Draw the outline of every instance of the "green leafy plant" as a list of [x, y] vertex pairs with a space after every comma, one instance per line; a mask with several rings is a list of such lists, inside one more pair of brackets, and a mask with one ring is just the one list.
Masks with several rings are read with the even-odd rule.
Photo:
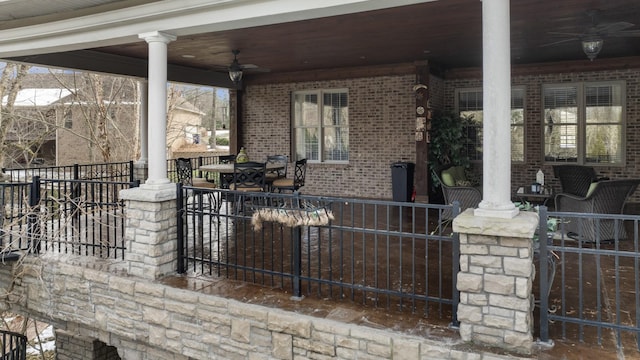
[[[432, 173], [438, 174], [443, 170], [452, 166], [462, 166], [468, 169], [470, 165], [470, 161], [465, 149], [465, 144], [469, 143], [466, 134], [466, 126], [473, 119], [461, 117], [456, 112], [436, 110], [431, 120], [431, 128], [430, 132], [431, 138], [428, 157], [429, 163], [429, 167]], [[439, 186], [438, 180], [433, 176], [433, 186]]]

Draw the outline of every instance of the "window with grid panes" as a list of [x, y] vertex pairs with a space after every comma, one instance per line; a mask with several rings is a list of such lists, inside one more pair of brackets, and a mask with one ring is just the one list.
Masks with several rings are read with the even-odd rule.
[[[483, 100], [482, 89], [478, 88], [472, 89], [458, 89], [456, 92], [456, 104], [459, 115], [468, 119], [466, 130], [466, 141], [465, 148], [470, 160], [482, 161], [482, 145]], [[524, 105], [525, 87], [517, 86], [519, 87], [512, 87], [511, 94], [511, 160], [514, 162], [524, 162]]]
[[624, 99], [625, 87], [623, 82], [604, 82], [602, 83], [581, 83], [550, 85], [543, 85], [544, 111], [544, 141], [545, 161], [550, 162], [570, 162], [584, 164], [624, 164], [624, 136], [623, 132], [625, 104]]
[[348, 97], [347, 90], [319, 90], [315, 91], [301, 91], [293, 93], [293, 125], [295, 152], [298, 159], [306, 158], [309, 162], [347, 162], [349, 157]]

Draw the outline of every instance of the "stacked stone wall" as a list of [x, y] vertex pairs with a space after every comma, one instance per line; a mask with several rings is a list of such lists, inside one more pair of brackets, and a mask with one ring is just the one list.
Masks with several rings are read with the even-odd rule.
[[[65, 262], [49, 259], [43, 258], [27, 259], [19, 273], [25, 274], [18, 278], [6, 300], [6, 309], [49, 321], [69, 334], [80, 334], [84, 337], [97, 339], [118, 349], [121, 358], [142, 360], [237, 359], [464, 359], [513, 359], [518, 357], [503, 356], [467, 348], [467, 344], [455, 339], [429, 339], [384, 329], [377, 329], [309, 316], [173, 287], [133, 276], [117, 275], [117, 269], [123, 268], [122, 264], [106, 263], [102, 264], [72, 265], [74, 259], [66, 258]], [[0, 267], [0, 284], [5, 287], [12, 282], [12, 272], [7, 265]]]

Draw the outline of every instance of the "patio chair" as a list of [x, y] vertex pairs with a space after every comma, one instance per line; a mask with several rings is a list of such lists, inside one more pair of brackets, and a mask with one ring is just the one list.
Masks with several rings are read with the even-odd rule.
[[[441, 186], [445, 204], [450, 205], [455, 201], [459, 201], [461, 212], [469, 208], [477, 208], [482, 198], [482, 192], [477, 188], [466, 184], [462, 185], [464, 180], [458, 179], [458, 185], [454, 177], [450, 180], [447, 172], [450, 171], [454, 173], [459, 172], [459, 169], [450, 168], [445, 170], [440, 174], [434, 171], [433, 172], [435, 176], [438, 180]], [[442, 216], [444, 220], [449, 220], [453, 218], [453, 214], [449, 209], [443, 212]]]
[[[210, 182], [203, 178], [193, 178], [193, 172], [194, 170], [192, 164], [191, 159], [187, 158], [177, 158], [175, 161], [175, 165], [178, 182], [182, 184], [182, 185], [208, 189], [213, 189], [217, 188], [217, 184]], [[220, 203], [213, 192], [208, 192], [209, 203], [212, 209], [219, 211], [220, 207]]]
[[[555, 201], [556, 211], [561, 212], [572, 212], [596, 214], [622, 214], [626, 200], [631, 196], [640, 183], [640, 179], [627, 179], [623, 180], [606, 180], [595, 183], [584, 197], [563, 193], [556, 195]], [[625, 239], [626, 237], [623, 221], [611, 219], [587, 218], [574, 217], [568, 220], [564, 227], [569, 237], [585, 242], [608, 241], [619, 239]]]
[[[234, 163], [234, 180], [229, 189], [243, 193], [254, 192], [264, 192], [266, 188], [266, 184], [265, 180], [266, 176], [266, 163], [249, 161], [251, 162], [238, 163]], [[235, 211], [244, 213], [245, 203], [248, 197], [243, 194], [238, 194], [236, 197]]]
[[281, 178], [273, 181], [272, 186], [273, 191], [277, 190], [279, 192], [286, 191], [290, 191], [294, 192], [298, 190], [305, 185], [306, 169], [307, 159], [302, 159], [295, 162], [294, 174], [293, 178]]
[[608, 178], [599, 178], [596, 173], [593, 167], [573, 164], [567, 165], [554, 165], [553, 168], [555, 177], [559, 179], [561, 185], [561, 189], [560, 193], [571, 194], [581, 197], [585, 197], [592, 183], [603, 180], [608, 180]]
[[272, 155], [267, 157], [266, 164], [282, 164], [284, 167], [280, 169], [267, 171], [265, 180], [268, 188], [271, 188], [275, 180], [283, 178], [286, 178], [287, 174], [288, 161], [288, 157], [285, 155]]
[[[224, 189], [228, 189], [230, 184], [234, 181], [233, 180], [234, 176], [233, 173], [221, 173], [220, 175], [219, 184], [220, 182], [220, 187]], [[236, 154], [231, 154], [229, 155], [222, 155], [218, 157], [218, 162], [221, 164], [235, 163]]]
[[193, 175], [194, 170], [192, 164], [191, 159], [187, 158], [176, 158], [175, 161], [175, 165], [177, 177], [177, 181], [182, 184], [188, 186], [200, 187], [207, 188], [218, 188], [214, 182], [211, 182], [204, 178], [194, 178]]

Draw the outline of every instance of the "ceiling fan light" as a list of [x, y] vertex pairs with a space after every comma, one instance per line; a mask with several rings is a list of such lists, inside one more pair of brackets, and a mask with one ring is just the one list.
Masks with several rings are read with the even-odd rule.
[[582, 47], [585, 54], [592, 62], [597, 56], [602, 49], [603, 44], [603, 40], [599, 38], [593, 38], [587, 39], [582, 40]]
[[237, 60], [237, 55], [239, 54], [239, 50], [233, 50], [234, 57], [233, 61], [229, 67], [229, 76], [231, 80], [232, 80], [235, 85], [239, 84], [242, 78], [243, 74], [242, 68]]
[[240, 69], [230, 69], [229, 72], [229, 76], [232, 81], [236, 84], [237, 84], [241, 81], [243, 74], [242, 70]]

